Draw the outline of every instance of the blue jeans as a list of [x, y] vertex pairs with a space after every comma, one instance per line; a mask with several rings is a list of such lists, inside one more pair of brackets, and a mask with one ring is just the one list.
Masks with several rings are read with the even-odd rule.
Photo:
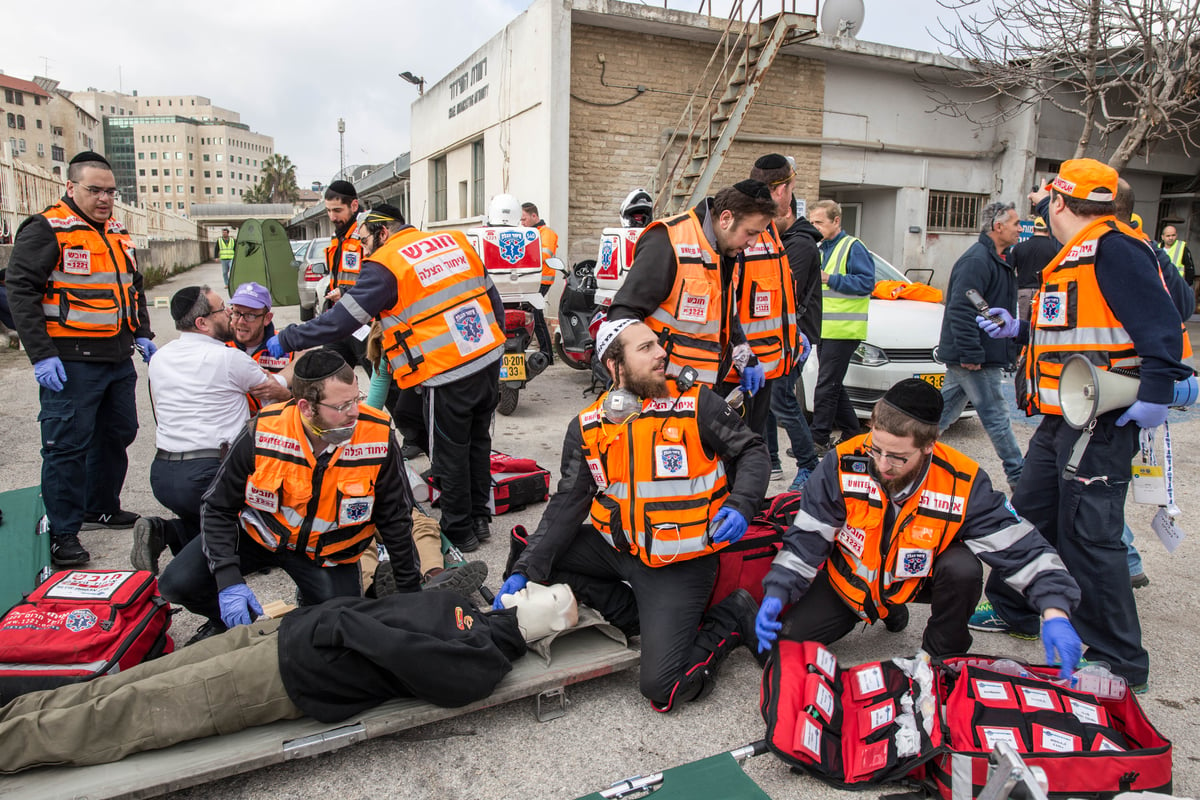
[[232, 258], [227, 260], [223, 259], [221, 262], [222, 268], [223, 284], [228, 288], [237, 288], [235, 287], [229, 287], [229, 281], [233, 262]]
[[795, 389], [802, 365], [797, 365], [791, 372], [771, 381], [770, 412], [768, 416], [766, 428], [766, 438], [771, 449], [772, 465], [778, 460], [778, 438], [776, 428], [777, 424], [781, 424], [791, 443], [792, 450], [798, 469], [814, 469], [819, 461], [815, 451], [812, 433], [795, 393]]
[[42, 439], [42, 493], [53, 537], [79, 533], [85, 513], [113, 513], [120, 510], [120, 496], [128, 466], [127, 448], [135, 439], [138, 427], [135, 399], [136, 373], [131, 358], [120, 362], [63, 361], [67, 379], [61, 392], [40, 388], [41, 409], [38, 416]]
[[945, 379], [942, 390], [944, 409], [939, 425], [940, 434], [959, 417], [969, 400], [973, 404], [997, 454], [1001, 459], [1009, 486], [1015, 488], [1020, 479], [1023, 465], [1023, 458], [1010, 421], [1008, 403], [1001, 391], [1002, 372], [999, 367], [984, 367], [978, 370], [968, 370], [956, 364], [947, 364]]
[[1126, 559], [1129, 571], [1131, 577], [1142, 574], [1144, 569], [1140, 554], [1134, 545], [1134, 534], [1130, 527], [1126, 524], [1123, 531], [1121, 539], [1126, 548]]

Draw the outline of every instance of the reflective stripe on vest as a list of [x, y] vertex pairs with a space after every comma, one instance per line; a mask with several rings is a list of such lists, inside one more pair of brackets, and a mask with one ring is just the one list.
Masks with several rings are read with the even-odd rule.
[[[262, 347], [255, 352], [248, 354], [261, 368], [270, 373], [278, 373], [292, 361], [292, 353], [287, 353], [281, 358], [277, 359], [271, 355], [266, 347]], [[252, 393], [246, 394], [250, 416], [254, 418], [264, 405]], [[235, 341], [225, 343], [229, 347], [240, 349]]]
[[1177, 239], [1171, 246], [1164, 248], [1171, 261], [1177, 268], [1182, 277], [1185, 273], [1185, 268], [1183, 260], [1183, 256], [1187, 243], [1183, 240]]
[[380, 314], [384, 352], [391, 366], [393, 377], [401, 388], [408, 388], [437, 377], [439, 385], [477, 371], [477, 361], [490, 356], [493, 361], [504, 344], [504, 333], [497, 320], [488, 293], [489, 284], [483, 264], [463, 234], [457, 231], [426, 233], [410, 228], [395, 234], [371, 256], [371, 261], [387, 268], [396, 278], [398, 304]]
[[1064, 246], [1042, 272], [1042, 284], [1033, 299], [1031, 318], [1029, 352], [1026, 368], [1029, 413], [1062, 414], [1058, 386], [1063, 364], [1072, 354], [1081, 353], [1099, 370], [1119, 369], [1136, 372], [1141, 362], [1132, 340], [1108, 305], [1095, 278], [1095, 255], [1103, 235], [1119, 232], [1141, 240], [1136, 231], [1110, 215], [1093, 220]]
[[236, 253], [236, 240], [232, 239], [217, 239], [219, 258], [221, 260], [233, 260]]
[[[861, 340], [866, 338], [870, 297], [844, 294], [836, 291], [827, 283], [822, 283], [822, 320], [821, 339]], [[823, 271], [830, 275], [846, 273], [850, 250], [853, 244], [860, 241], [846, 234], [825, 255]]]
[[795, 354], [799, 349], [794, 286], [790, 265], [773, 221], [751, 246], [744, 251], [739, 304], [739, 318], [748, 343], [764, 371], [765, 378], [769, 380], [785, 374], [791, 370]]
[[834, 546], [827, 560], [830, 583], [851, 609], [866, 621], [887, 617], [888, 605], [903, 605], [915, 596], [923, 580], [932, 574], [934, 559], [953, 541], [965, 518], [972, 484], [978, 472], [978, 465], [963, 454], [936, 443], [920, 487], [902, 505], [885, 537], [884, 528], [887, 501], [877, 480], [869, 474], [843, 470], [842, 456], [865, 455], [871, 439], [868, 433], [837, 445], [839, 482], [847, 519], [834, 536]]
[[114, 219], [107, 220], [103, 234], [73, 211], [63, 200], [41, 212], [55, 234], [60, 251], [58, 263], [47, 281], [42, 300], [42, 308], [48, 334], [52, 337], [88, 338], [112, 338], [126, 326], [131, 332], [137, 330], [137, 294], [133, 282], [137, 267], [133, 241], [124, 227]]
[[[648, 228], [661, 225], [668, 233], [676, 263], [675, 280], [666, 298], [644, 321], [659, 337], [668, 356], [667, 371], [669, 375], [678, 375], [684, 366], [693, 366], [698, 372], [698, 383], [712, 387], [723, 377], [717, 374], [727, 339], [733, 303], [722, 291], [719, 257], [709, 244], [694, 209], [669, 219], [654, 221]], [[737, 285], [738, 277], [735, 271], [732, 285]]]
[[325, 252], [325, 258], [330, 280], [330, 289], [339, 289], [344, 293], [356, 283], [361, 271], [363, 257], [361, 241], [353, 236], [358, 224], [355, 220], [347, 230], [343, 238], [333, 237]]
[[351, 440], [333, 453], [327, 465], [321, 470], [306, 435], [295, 400], [263, 409], [255, 420], [255, 467], [246, 484], [244, 509], [240, 515], [243, 528], [252, 539], [271, 551], [283, 549], [301, 552], [321, 566], [355, 562], [372, 543], [374, 535], [375, 486], [390, 445], [390, 427], [387, 417], [374, 409], [360, 404], [358, 421]]
[[650, 567], [658, 567], [712, 553], [726, 546], [722, 543], [714, 544], [708, 540], [708, 526], [729, 493], [724, 465], [720, 458], [705, 455], [696, 418], [700, 387], [693, 387], [677, 397], [645, 400], [639, 417], [618, 426], [603, 421], [603, 395], [580, 414], [584, 459], [599, 489], [591, 508], [591, 523], [608, 544], [618, 550], [630, 552]]

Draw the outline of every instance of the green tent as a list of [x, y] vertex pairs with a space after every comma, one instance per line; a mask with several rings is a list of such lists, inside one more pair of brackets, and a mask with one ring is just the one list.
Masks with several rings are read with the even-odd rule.
[[235, 256], [230, 275], [230, 293], [241, 284], [254, 281], [270, 289], [273, 306], [298, 305], [300, 300], [293, 252], [283, 226], [276, 220], [248, 220], [238, 229]]

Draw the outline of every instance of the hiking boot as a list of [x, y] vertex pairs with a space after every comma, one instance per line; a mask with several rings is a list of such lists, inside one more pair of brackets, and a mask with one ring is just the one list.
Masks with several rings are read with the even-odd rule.
[[737, 621], [735, 631], [741, 635], [741, 643], [748, 647], [753, 654], [757, 654], [758, 646], [755, 624], [759, 605], [754, 599], [750, 592], [743, 588], [739, 588], [732, 593], [718, 605], [727, 609]]
[[468, 533], [466, 537], [460, 540], [456, 540], [447, 534], [446, 535], [453, 545], [460, 551], [464, 553], [477, 551], [480, 546], [480, 542], [476, 535], [472, 533]]
[[1150, 584], [1150, 580], [1144, 571], [1131, 576], [1130, 579], [1131, 587], [1134, 589], [1142, 588]]
[[789, 487], [790, 492], [800, 491], [811, 475], [813, 470], [801, 468], [803, 469], [799, 469], [793, 481]]
[[54, 566], [78, 566], [90, 562], [90, 555], [81, 544], [76, 534], [65, 534], [53, 537], [51, 544], [51, 558]]
[[909, 611], [906, 605], [900, 605], [888, 606], [888, 616], [883, 619], [886, 630], [892, 633], [898, 633], [904, 630], [907, 626], [909, 622]]
[[1001, 632], [1006, 633], [1015, 638], [1023, 640], [1037, 640], [1040, 635], [1023, 633], [1015, 630], [996, 612], [990, 602], [986, 601], [980, 603], [968, 621], [968, 629], [987, 632]]
[[486, 542], [491, 539], [490, 520], [491, 519], [480, 517], [473, 520], [473, 528], [472, 532], [475, 538], [480, 542]]
[[210, 620], [202, 624], [194, 635], [184, 643], [184, 647], [192, 645], [211, 637], [226, 632], [227, 628], [222, 622]]
[[488, 571], [487, 565], [479, 560], [470, 562], [461, 562], [457, 565], [446, 568], [436, 572], [432, 570], [427, 575], [422, 587], [426, 591], [445, 590], [454, 591], [464, 595], [470, 595], [482, 586], [487, 577]]
[[141, 517], [134, 523], [133, 540], [130, 558], [135, 569], [149, 571], [155, 575], [159, 574], [159, 557], [166, 546], [165, 540], [164, 521], [158, 517]]
[[85, 513], [81, 530], [107, 529], [127, 529], [133, 527], [140, 515], [127, 511], [120, 510], [110, 513]]

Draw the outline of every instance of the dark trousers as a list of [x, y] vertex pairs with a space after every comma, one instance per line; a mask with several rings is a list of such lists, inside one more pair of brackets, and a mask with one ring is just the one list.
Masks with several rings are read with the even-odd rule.
[[[539, 350], [549, 358], [552, 364], [554, 356], [551, 338], [543, 309], [532, 308], [534, 320], [534, 331]], [[543, 285], [540, 289], [540, 293], [544, 298], [550, 289], [550, 285]]]
[[42, 493], [53, 537], [79, 533], [85, 513], [112, 513], [120, 510], [120, 495], [128, 467], [127, 447], [134, 441], [138, 428], [135, 398], [136, 374], [131, 358], [118, 362], [63, 361], [67, 379], [61, 392], [40, 388], [41, 409], [38, 417], [42, 438]]
[[859, 433], [859, 422], [844, 385], [845, 375], [852, 356], [861, 340], [822, 339], [818, 345], [819, 362], [818, 379], [814, 394], [813, 422], [811, 430], [814, 441], [821, 446], [828, 445], [832, 430], [841, 430], [843, 440]]
[[341, 339], [325, 345], [325, 348], [338, 353], [352, 367], [362, 366], [370, 377], [373, 373], [373, 365], [365, 354], [365, 343], [353, 336], [348, 336]]
[[440, 502], [442, 531], [452, 542], [461, 543], [472, 534], [472, 519], [490, 519], [489, 503], [491, 488], [490, 456], [491, 452], [491, 422], [499, 397], [499, 360], [476, 372], [444, 386], [424, 387], [425, 414], [429, 425], [430, 441], [429, 452], [432, 468], [442, 494]]
[[[761, 389], [753, 396], [744, 392], [742, 405], [737, 411], [752, 430], [762, 433], [767, 417], [770, 412], [770, 400], [773, 381], [766, 381]], [[716, 384], [712, 389], [724, 399], [735, 389], [739, 388], [740, 383], [737, 379]]]
[[151, 463], [150, 482], [154, 497], [174, 514], [176, 518], [164, 521], [165, 540], [172, 553], [177, 555], [185, 545], [200, 534], [201, 527], [200, 510], [202, 497], [209, 487], [220, 466], [220, 458], [209, 458], [180, 461], [171, 461], [157, 458]]
[[[935, 657], [969, 652], [972, 639], [967, 623], [975, 608], [982, 592], [982, 565], [965, 544], [955, 542], [935, 558], [931, 576], [923, 584], [912, 601], [931, 605], [931, 613], [923, 635], [922, 648]], [[861, 620], [830, 584], [827, 569], [821, 569], [806, 594], [783, 612], [780, 637], [796, 641], [814, 641], [830, 644], [846, 636]]]
[[641, 634], [640, 692], [648, 699], [660, 705], [667, 705], [675, 686], [694, 663], [692, 649], [715, 580], [718, 560], [715, 556], [706, 556], [656, 568], [648, 567], [636, 557], [608, 546], [593, 528], [584, 525], [567, 551], [555, 561], [549, 582], [566, 582], [574, 592], [578, 601], [594, 608], [628, 635]]
[[[1149, 657], [1141, 642], [1141, 631], [1122, 539], [1126, 495], [1131, 477], [1131, 462], [1138, 449], [1139, 428], [1134, 424], [1116, 428], [1117, 410], [1099, 417], [1074, 479], [1065, 481], [1061, 474], [1080, 432], [1065, 424], [1060, 416], [1046, 416], [1030, 440], [1019, 484], [1010, 499], [1017, 512], [1034, 524], [1058, 553], [1082, 592], [1081, 602], [1070, 620], [1088, 648], [1082, 656], [1087, 660], [1102, 660], [1134, 686], [1148, 681]], [[1032, 634], [1039, 633], [1039, 614], [993, 572], [985, 590], [997, 613], [1016, 630]]]
[[[428, 445], [428, 430], [424, 415], [422, 394], [417, 387], [399, 390], [393, 380], [392, 385], [397, 388], [395, 399], [389, 406], [392, 417], [405, 445], [413, 445], [426, 452]], [[389, 390], [389, 402], [393, 398]]]
[[795, 392], [802, 365], [797, 365], [791, 372], [770, 382], [770, 412], [767, 416], [764, 437], [767, 442], [773, 465], [779, 461], [778, 426], [782, 425], [788, 437], [798, 469], [814, 469], [819, 462], [813, 444], [813, 435]]
[[[358, 562], [327, 567], [320, 566], [304, 555], [291, 551], [273, 552], [261, 546], [243, 532], [237, 545], [241, 573], [245, 575], [267, 567], [278, 567], [285, 571], [297, 585], [304, 605], [315, 605], [335, 597], [359, 597], [363, 593]], [[220, 622], [217, 584], [202, 547], [203, 539], [198, 536], [190, 541], [167, 565], [159, 577], [159, 589], [164, 598], [214, 622]]]

